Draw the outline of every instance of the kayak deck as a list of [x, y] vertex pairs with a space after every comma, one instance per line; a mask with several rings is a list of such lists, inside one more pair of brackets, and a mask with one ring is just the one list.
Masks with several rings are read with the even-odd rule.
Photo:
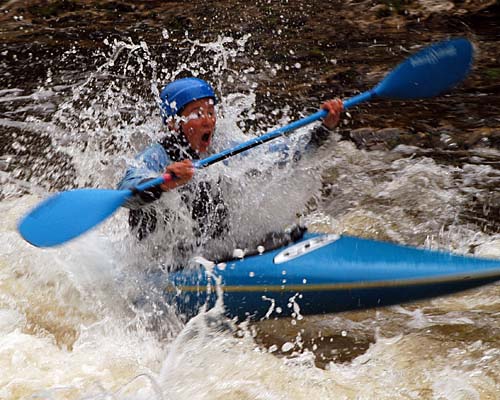
[[302, 239], [290, 246], [207, 268], [201, 266], [169, 274], [165, 292], [167, 302], [175, 304], [181, 313], [189, 317], [195, 315], [202, 304], [214, 305], [216, 297], [214, 285], [220, 281], [226, 314], [237, 319], [290, 316], [331, 313], [385, 306], [449, 294], [494, 282], [500, 279], [500, 260], [477, 258], [415, 248], [377, 241], [346, 236], [307, 234]]

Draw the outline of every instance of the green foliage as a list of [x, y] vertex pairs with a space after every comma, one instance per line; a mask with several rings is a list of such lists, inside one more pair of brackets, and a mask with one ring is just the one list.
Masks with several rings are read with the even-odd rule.
[[321, 59], [325, 58], [325, 54], [321, 49], [317, 48], [311, 48], [309, 51], [309, 58], [317, 59]]
[[488, 78], [497, 80], [500, 79], [500, 68], [498, 67], [494, 68], [489, 68], [485, 70], [485, 74]]
[[387, 7], [382, 8], [377, 11], [377, 17], [381, 18], [390, 16], [393, 11], [398, 14], [403, 14], [405, 10], [405, 6], [407, 6], [414, 2], [412, 0], [383, 0], [378, 4], [383, 4]]

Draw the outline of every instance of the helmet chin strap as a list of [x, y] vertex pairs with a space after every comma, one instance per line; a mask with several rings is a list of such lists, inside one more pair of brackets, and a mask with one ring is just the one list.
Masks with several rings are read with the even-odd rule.
[[169, 129], [169, 135], [167, 136], [174, 136], [173, 133], [177, 137], [179, 142], [184, 146], [190, 147], [190, 145], [185, 134], [183, 130], [182, 121], [181, 117], [178, 115], [175, 116], [170, 118], [170, 119], [167, 123], [168, 131]]
[[191, 149], [191, 146], [184, 132], [183, 127], [184, 126], [180, 125], [179, 126], [177, 133], [179, 140], [185, 147]]
[[186, 159], [196, 160], [201, 159], [199, 155], [195, 150], [191, 148], [190, 144], [185, 135], [182, 129], [182, 126], [179, 126], [177, 130], [170, 130], [163, 140], [160, 143], [163, 147], [172, 161], [175, 162], [180, 161]]

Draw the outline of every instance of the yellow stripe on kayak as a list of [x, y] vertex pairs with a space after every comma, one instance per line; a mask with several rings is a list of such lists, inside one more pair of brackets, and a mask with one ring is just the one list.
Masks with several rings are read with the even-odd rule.
[[[359, 289], [380, 288], [395, 287], [413, 285], [420, 285], [446, 283], [451, 283], [466, 280], [476, 280], [494, 277], [500, 278], [500, 269], [489, 272], [474, 274], [464, 274], [449, 276], [445, 276], [430, 278], [420, 278], [401, 280], [378, 281], [370, 282], [315, 284], [273, 285], [222, 285], [223, 292], [288, 292], [286, 291], [301, 292], [332, 291]], [[189, 292], [198, 292], [206, 289], [206, 286], [194, 285], [177, 285], [169, 284], [166, 288], [166, 292], [174, 292], [178, 291]]]

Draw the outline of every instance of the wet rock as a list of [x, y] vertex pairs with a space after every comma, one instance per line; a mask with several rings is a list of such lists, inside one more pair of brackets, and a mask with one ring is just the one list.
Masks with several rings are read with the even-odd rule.
[[455, 7], [454, 3], [450, 1], [440, 0], [420, 0], [420, 4], [423, 9], [427, 12], [432, 13], [437, 13], [448, 12], [452, 11]]
[[[496, 0], [472, 1], [363, 0], [333, 1], [326, 10], [320, 1], [293, 1], [284, 6], [280, 3], [228, 1], [165, 2], [98, 0], [27, 0], [3, 2], [0, 8], [0, 33], [3, 47], [0, 65], [0, 86], [4, 89], [35, 89], [44, 85], [50, 71], [54, 78], [64, 77], [64, 83], [74, 81], [89, 71], [95, 71], [94, 54], [104, 48], [104, 39], [146, 41], [153, 57], [166, 68], [176, 65], [182, 46], [175, 45], [185, 39], [186, 31], [190, 38], [209, 42], [224, 34], [237, 38], [250, 33], [247, 56], [234, 61], [233, 69], [242, 71], [249, 66], [254, 67], [258, 98], [256, 112], [267, 116], [270, 110], [289, 105], [294, 116], [318, 105], [321, 101], [335, 96], [350, 97], [373, 86], [402, 59], [423, 46], [439, 39], [460, 36], [472, 38], [478, 50], [473, 71], [468, 79], [449, 95], [418, 101], [398, 102], [378, 101], [360, 106], [351, 111], [348, 128], [342, 127], [342, 136], [367, 150], [393, 149], [397, 144], [444, 151], [459, 151], [484, 146], [500, 149], [498, 122], [500, 111], [500, 55], [500, 4]], [[79, 53], [70, 66], [50, 61], [58, 60], [74, 47]], [[12, 118], [13, 106], [5, 102], [0, 111], [0, 118]], [[245, 81], [227, 83], [223, 90], [244, 89]], [[43, 157], [40, 146], [32, 146], [33, 158]], [[0, 134], [9, 141], [8, 129], [0, 128]], [[168, 46], [163, 35], [164, 28], [169, 32]], [[269, 65], [279, 65], [271, 76]]]
[[494, 127], [490, 128], [486, 127], [481, 127], [470, 131], [467, 139], [467, 143], [470, 147], [477, 146], [483, 146], [500, 147], [500, 127]]
[[372, 150], [378, 150], [391, 149], [397, 146], [400, 142], [400, 137], [409, 133], [401, 128], [391, 128], [375, 129], [371, 127], [367, 127], [365, 128], [360, 128], [352, 130], [348, 134], [350, 139], [360, 148]]
[[491, 133], [491, 129], [487, 128], [478, 128], [480, 129], [475, 129], [468, 132], [467, 136], [464, 139], [464, 145], [468, 147], [469, 148], [479, 145], [484, 144], [488, 144], [489, 140], [488, 137], [489, 137]]
[[461, 133], [461, 131], [453, 126], [442, 122], [441, 126], [434, 130], [434, 137], [439, 137], [439, 142], [435, 142], [433, 146], [429, 146], [432, 147], [453, 150], [460, 148], [464, 143], [457, 138]]
[[[70, 157], [54, 148], [50, 138], [47, 134], [19, 129], [20, 128], [8, 127], [9, 135], [5, 137], [6, 140], [0, 141], [0, 171], [11, 173], [12, 177], [20, 180], [27, 181], [44, 186], [48, 189], [58, 189], [71, 188], [74, 183], [76, 172], [71, 163]], [[0, 189], [0, 199], [2, 194]]]

